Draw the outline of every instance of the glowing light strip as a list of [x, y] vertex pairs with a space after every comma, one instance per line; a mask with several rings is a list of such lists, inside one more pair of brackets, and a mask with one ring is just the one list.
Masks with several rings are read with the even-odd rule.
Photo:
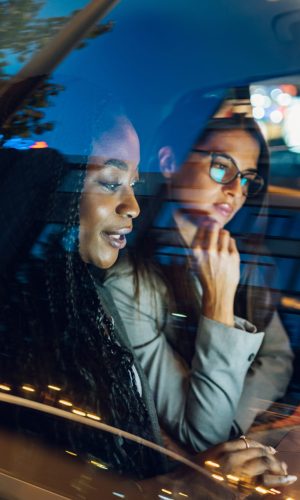
[[212, 477], [217, 480], [220, 481], [224, 481], [224, 478], [221, 476], [217, 474], [212, 474]]
[[89, 462], [93, 465], [94, 465], [99, 468], [106, 470], [108, 470], [108, 467], [105, 465], [99, 462], [92, 460]]
[[272, 194], [276, 194], [283, 195], [290, 197], [293, 197], [300, 198], [300, 193], [299, 189], [295, 189], [282, 187], [273, 185], [269, 185], [268, 188], [268, 192]]
[[86, 416], [91, 419], [98, 421], [102, 420], [101, 419], [99, 416], [93, 414], [87, 413], [87, 414]]
[[58, 401], [59, 403], [65, 406], [72, 407], [73, 405], [72, 403], [66, 400], [61, 399], [61, 400]]
[[25, 385], [24, 386], [23, 384], [22, 389], [28, 392], [35, 392], [35, 389], [29, 386]]
[[218, 463], [208, 460], [204, 462], [206, 466], [218, 468], [221, 466]]
[[77, 415], [84, 417], [86, 416], [86, 413], [81, 410], [76, 409], [72, 409], [72, 412]]
[[295, 309], [300, 310], [300, 301], [292, 297], [282, 297], [281, 300], [281, 304], [285, 307], [287, 307]]
[[79, 456], [77, 454], [71, 451], [67, 450], [65, 450], [65, 454], [66, 453], [72, 456]]
[[263, 494], [267, 494], [268, 492], [268, 490], [260, 486], [256, 487], [255, 490], [259, 493]]

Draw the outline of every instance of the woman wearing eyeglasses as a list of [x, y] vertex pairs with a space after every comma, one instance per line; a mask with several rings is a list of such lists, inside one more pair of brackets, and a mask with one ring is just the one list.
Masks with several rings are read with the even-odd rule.
[[[112, 293], [138, 357], [149, 379], [162, 427], [174, 438], [194, 451], [203, 450], [212, 445], [247, 432], [256, 415], [285, 393], [292, 371], [292, 354], [286, 334], [272, 302], [273, 298], [268, 290], [256, 287], [258, 266], [253, 264], [240, 273], [240, 257], [236, 242], [225, 227], [243, 206], [248, 198], [256, 197], [256, 213], [263, 205], [267, 184], [269, 161], [267, 146], [258, 127], [252, 118], [232, 113], [230, 117], [213, 119], [190, 151], [184, 163], [180, 168], [181, 146], [173, 126], [179, 106], [161, 126], [155, 157], [166, 183], [160, 202], [155, 204], [151, 217], [136, 247], [135, 256], [119, 262], [107, 278], [106, 285]], [[262, 238], [256, 234], [255, 245], [251, 243], [250, 227], [245, 227], [244, 243], [249, 252], [258, 246]], [[182, 130], [190, 122], [182, 120], [180, 125]], [[188, 105], [193, 109], [193, 94]]]

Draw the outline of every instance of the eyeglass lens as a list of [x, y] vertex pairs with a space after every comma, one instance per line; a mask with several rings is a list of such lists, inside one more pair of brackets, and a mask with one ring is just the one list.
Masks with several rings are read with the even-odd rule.
[[[226, 184], [231, 182], [236, 177], [239, 172], [238, 168], [231, 159], [225, 156], [221, 155], [217, 155], [213, 154], [210, 169], [210, 175], [212, 179], [219, 183]], [[263, 179], [259, 175], [254, 172], [248, 172], [240, 175], [240, 180], [243, 191], [247, 196], [253, 196], [257, 194], [261, 189], [263, 185]]]

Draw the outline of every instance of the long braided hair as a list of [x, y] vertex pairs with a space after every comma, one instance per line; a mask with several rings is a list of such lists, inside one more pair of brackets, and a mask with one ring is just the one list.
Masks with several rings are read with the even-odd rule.
[[[43, 205], [48, 205], [43, 214], [45, 224], [40, 223], [29, 244], [22, 245], [23, 250], [19, 252], [16, 266], [10, 266], [9, 277], [3, 277], [1, 284], [2, 307], [1, 314], [2, 339], [0, 352], [1, 360], [1, 379], [14, 387], [15, 394], [20, 394], [22, 384], [29, 384], [48, 401], [50, 397], [46, 389], [49, 385], [60, 386], [62, 397], [72, 402], [74, 407], [99, 416], [103, 422], [150, 440], [155, 440], [149, 415], [143, 399], [138, 391], [133, 370], [133, 356], [115, 330], [113, 320], [102, 303], [100, 289], [95, 280], [95, 269], [80, 258], [78, 246], [80, 196], [85, 176], [86, 164], [72, 168], [54, 151], [52, 159], [49, 150], [43, 167], [51, 169], [52, 175], [48, 188], [47, 197], [42, 199]], [[99, 435], [99, 431], [72, 423], [57, 421], [52, 426], [48, 417], [43, 429], [44, 438], [50, 436], [60, 445], [70, 445], [79, 454], [97, 457], [114, 469], [141, 477], [149, 476], [162, 471], [160, 461], [154, 453], [141, 446], [105, 433]], [[24, 419], [19, 414], [18, 425], [24, 428]]]

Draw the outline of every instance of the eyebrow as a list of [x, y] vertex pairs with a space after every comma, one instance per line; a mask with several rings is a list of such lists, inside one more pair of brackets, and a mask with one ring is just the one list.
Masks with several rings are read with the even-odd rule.
[[[240, 172], [242, 172], [239, 168], [234, 158], [229, 154], [225, 152], [221, 152], [204, 150], [195, 148], [194, 148], [190, 150], [192, 151], [191, 152], [199, 153], [200, 154], [202, 153], [212, 155], [212, 154], [216, 155], [223, 156], [228, 159], [232, 161], [235, 166], [237, 167]], [[246, 168], [243, 172], [258, 172], [258, 167], [248, 167], [250, 168]]]
[[106, 168], [106, 166], [109, 167], [109, 166], [118, 168], [121, 170], [128, 170], [128, 165], [125, 161], [117, 159], [107, 159], [103, 164]]

